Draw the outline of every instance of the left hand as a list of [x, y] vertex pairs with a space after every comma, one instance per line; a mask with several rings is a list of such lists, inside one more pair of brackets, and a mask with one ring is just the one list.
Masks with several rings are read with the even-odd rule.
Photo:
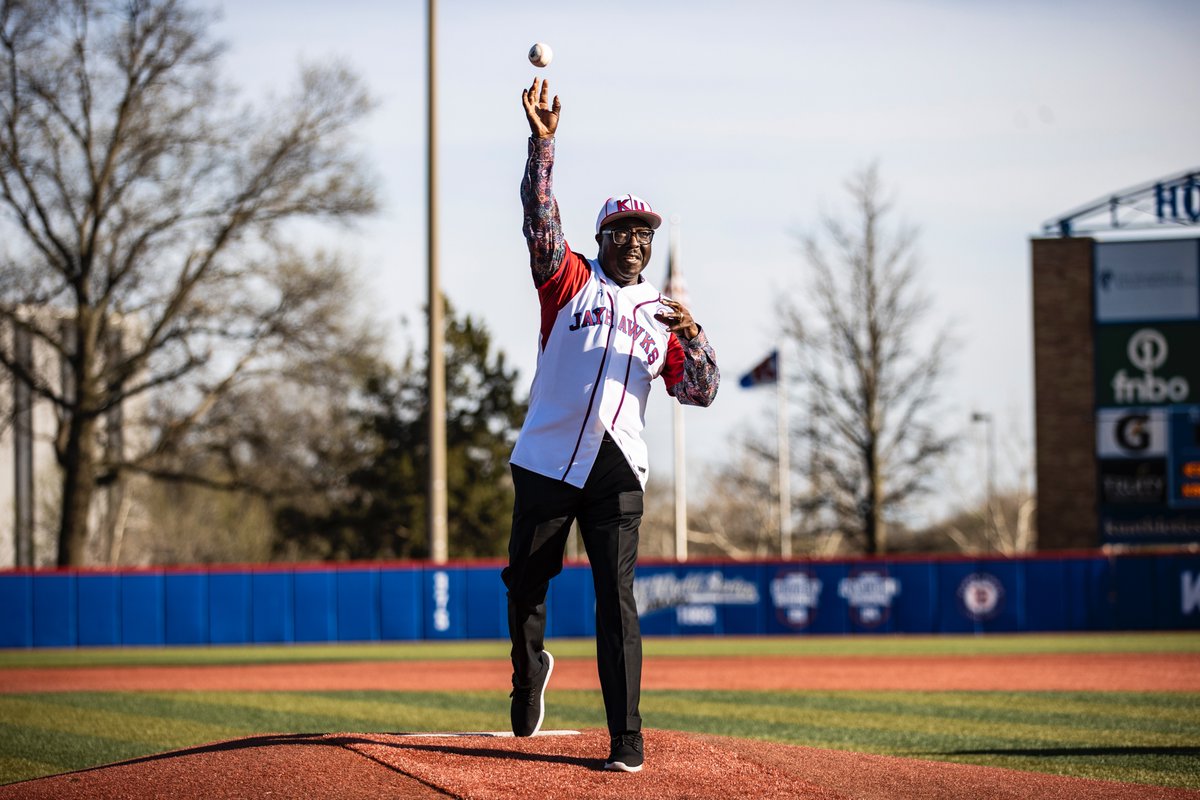
[[553, 138], [555, 134], [559, 120], [561, 105], [557, 94], [550, 101], [548, 81], [536, 77], [530, 87], [522, 92], [522, 99], [532, 136], [539, 139]]
[[660, 310], [654, 314], [655, 318], [666, 326], [668, 330], [681, 338], [689, 341], [697, 336], [700, 329], [687, 308], [675, 300], [663, 297], [659, 303], [670, 310], [665, 312]]

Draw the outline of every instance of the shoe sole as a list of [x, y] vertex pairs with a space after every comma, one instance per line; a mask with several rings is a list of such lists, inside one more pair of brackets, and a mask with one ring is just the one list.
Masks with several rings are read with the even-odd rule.
[[545, 714], [545, 692], [552, 674], [554, 666], [554, 657], [547, 651], [543, 651], [547, 661], [547, 673], [541, 689], [539, 697], [539, 715], [537, 723], [530, 734], [532, 736], [537, 734], [542, 726]]
[[609, 762], [605, 764], [605, 770], [614, 771], [619, 771], [631, 773], [639, 772], [644, 768], [640, 765], [631, 767], [620, 761], [613, 762]]

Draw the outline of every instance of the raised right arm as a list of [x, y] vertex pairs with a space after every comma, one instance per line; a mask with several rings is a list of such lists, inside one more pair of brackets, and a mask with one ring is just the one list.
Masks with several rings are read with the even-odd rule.
[[548, 82], [536, 78], [530, 88], [522, 91], [522, 99], [531, 131], [526, 166], [520, 189], [524, 216], [523, 231], [529, 248], [531, 273], [536, 287], [545, 284], [561, 266], [566, 253], [566, 246], [557, 202], [552, 193], [552, 172], [554, 157], [554, 135], [559, 120], [560, 103], [557, 95], [550, 102]]

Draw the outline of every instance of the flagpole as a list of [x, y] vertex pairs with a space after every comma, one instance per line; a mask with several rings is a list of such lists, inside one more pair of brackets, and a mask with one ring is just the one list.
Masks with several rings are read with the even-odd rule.
[[[686, 452], [683, 410], [682, 404], [675, 402], [673, 406], [674, 490], [675, 560], [682, 562], [688, 559], [686, 483]], [[675, 293], [681, 286], [682, 279], [678, 272], [680, 267], [679, 252], [679, 218], [676, 216], [671, 219], [667, 288], [668, 295], [683, 302]]]
[[783, 368], [783, 351], [782, 346], [777, 352], [777, 385], [778, 480], [780, 552], [782, 558], [787, 559], [792, 556], [791, 526], [790, 521], [791, 512], [789, 432], [788, 424], [786, 383]]
[[674, 456], [675, 558], [679, 561], [686, 561], [688, 557], [685, 454], [683, 408], [681, 404], [675, 403], [673, 408]]

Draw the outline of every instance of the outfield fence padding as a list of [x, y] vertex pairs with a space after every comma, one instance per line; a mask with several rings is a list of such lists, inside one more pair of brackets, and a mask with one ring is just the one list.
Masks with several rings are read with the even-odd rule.
[[[803, 561], [644, 563], [638, 567], [635, 588], [643, 634], [659, 636], [712, 635], [909, 634], [1200, 629], [1200, 552], [1113, 555], [1086, 553], [1005, 558], [911, 558]], [[0, 570], [0, 648], [392, 641], [507, 638], [506, 601], [498, 562], [433, 565], [421, 563], [157, 568], [110, 570]], [[548, 601], [548, 637], [594, 636], [594, 592], [587, 564], [570, 564], [551, 582]]]

